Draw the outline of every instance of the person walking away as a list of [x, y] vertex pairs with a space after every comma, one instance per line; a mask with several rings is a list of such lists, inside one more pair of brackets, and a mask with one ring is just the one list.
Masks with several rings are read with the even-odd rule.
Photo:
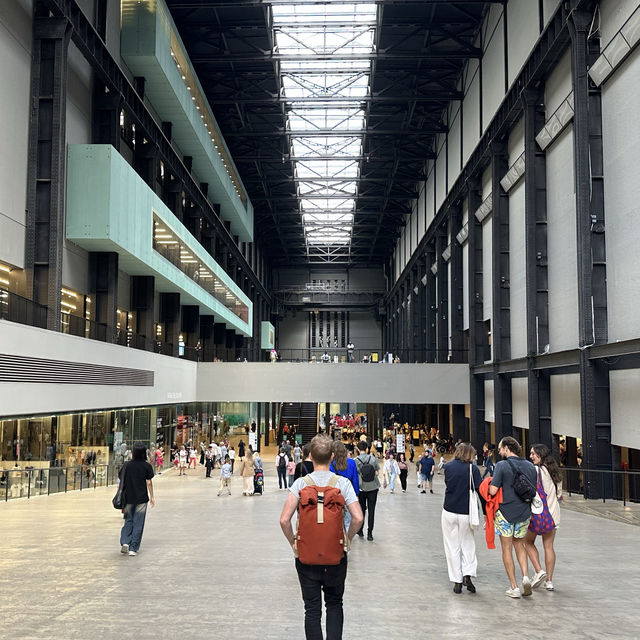
[[220, 474], [220, 488], [217, 494], [218, 498], [223, 490], [223, 489], [227, 489], [229, 495], [231, 495], [231, 466], [228, 454], [224, 459], [221, 469]]
[[205, 466], [206, 450], [207, 448], [204, 442], [200, 442], [200, 459], [199, 463], [201, 466]]
[[245, 455], [245, 444], [243, 440], [240, 440], [238, 446], [238, 456], [241, 461], [242, 461]]
[[[530, 458], [537, 469], [537, 490], [543, 502], [543, 512], [538, 515], [532, 515], [528, 530], [525, 539], [527, 554], [536, 572], [531, 580], [531, 588], [536, 588], [544, 582], [544, 588], [549, 591], [554, 591], [553, 576], [556, 559], [554, 547], [554, 542], [556, 531], [560, 523], [560, 506], [559, 502], [562, 498], [562, 477], [558, 463], [547, 446], [543, 444], [533, 444], [530, 450]], [[535, 545], [535, 540], [538, 535], [542, 536], [545, 564], [545, 570], [541, 566], [538, 551]]]
[[[494, 523], [495, 532], [500, 538], [503, 562], [510, 584], [504, 595], [513, 598], [532, 595], [532, 588], [528, 573], [527, 550], [525, 540], [531, 515], [531, 505], [517, 493], [514, 484], [517, 472], [535, 488], [537, 473], [532, 463], [519, 457], [521, 452], [520, 444], [512, 437], [508, 436], [502, 439], [498, 446], [498, 452], [504, 458], [495, 465], [494, 475], [489, 486], [489, 494], [494, 495], [502, 488], [503, 500], [495, 514]], [[516, 583], [513, 555], [514, 548], [522, 574], [522, 592]]]
[[[357, 466], [353, 458], [348, 456], [348, 451], [343, 443], [339, 440], [335, 440], [332, 445], [333, 455], [333, 459], [330, 465], [330, 470], [340, 476], [347, 478], [351, 483], [357, 497], [359, 493], [359, 480]], [[351, 518], [348, 510], [344, 515], [344, 520], [345, 530], [348, 530]]]
[[292, 459], [290, 459], [287, 464], [288, 486], [289, 488], [293, 485], [295, 473], [296, 464], [295, 463]]
[[146, 459], [146, 446], [139, 441], [133, 444], [132, 455], [132, 460], [124, 464], [119, 473], [119, 481], [124, 483], [123, 488], [123, 493], [126, 505], [123, 511], [124, 522], [120, 535], [121, 553], [131, 556], [136, 556], [139, 550], [145, 522], [147, 507], [149, 501], [154, 508], [155, 503], [152, 479], [154, 475], [153, 469]]
[[287, 490], [287, 469], [288, 459], [286, 455], [284, 447], [281, 447], [279, 453], [276, 457], [276, 467], [278, 478], [279, 490]]
[[242, 491], [243, 495], [249, 496], [253, 495], [254, 490], [254, 486], [253, 482], [255, 466], [254, 460], [250, 451], [241, 462], [240, 469], [240, 474], [242, 477], [243, 486]]
[[195, 470], [197, 467], [197, 453], [195, 448], [191, 447], [189, 450], [189, 462], [188, 467], [191, 468], [192, 463]]
[[228, 451], [228, 455], [230, 460], [231, 468], [231, 472], [233, 475], [234, 471], [234, 468], [236, 456], [236, 454], [235, 450], [233, 446], [230, 446]]
[[[326, 640], [341, 640], [344, 620], [343, 598], [347, 569], [347, 552], [349, 543], [362, 525], [363, 516], [351, 483], [347, 479], [332, 473], [329, 468], [332, 457], [332, 441], [324, 435], [316, 435], [310, 443], [310, 453], [314, 466], [314, 472], [295, 481], [291, 488], [280, 517], [281, 528], [293, 551], [305, 610], [305, 640], [318, 640], [323, 638], [321, 623], [323, 594], [326, 611]], [[308, 512], [303, 513], [303, 507], [300, 498], [302, 493], [311, 496], [319, 487], [323, 488], [326, 497], [324, 506], [326, 523], [332, 522], [334, 526], [316, 525], [316, 507], [306, 498]], [[318, 564], [318, 548], [325, 548], [331, 551], [332, 559], [338, 561], [334, 564]], [[342, 519], [342, 509], [339, 505], [345, 505], [352, 517], [345, 541]], [[298, 531], [294, 536], [291, 520], [300, 504]]]
[[302, 459], [302, 450], [298, 442], [296, 442], [293, 451], [293, 458], [295, 465], [299, 464], [299, 463]]
[[205, 454], [205, 467], [206, 471], [205, 478], [211, 478], [211, 472], [214, 466], [215, 459], [215, 455], [212, 443], [210, 444]]
[[408, 466], [405, 453], [399, 453], [398, 456], [398, 465], [401, 485], [403, 493], [406, 493], [407, 483]]
[[450, 581], [454, 584], [453, 593], [460, 594], [464, 585], [471, 593], [477, 592], [471, 578], [477, 576], [477, 561], [474, 534], [469, 519], [470, 488], [477, 492], [481, 482], [480, 473], [476, 465], [472, 464], [476, 451], [470, 443], [460, 443], [455, 450], [454, 459], [444, 466], [445, 486], [445, 496], [441, 520], [444, 547]]
[[310, 444], [308, 443], [303, 446], [302, 451], [302, 458], [301, 462], [297, 464], [294, 476], [294, 482], [300, 477], [302, 477], [312, 472], [313, 470], [313, 463], [310, 458]]
[[[369, 453], [366, 441], [359, 441], [357, 445], [359, 453], [355, 460], [357, 466], [359, 477], [359, 486], [360, 490], [358, 496], [360, 506], [363, 513], [363, 521], [368, 509], [367, 531], [367, 541], [373, 541], [373, 532], [375, 520], [375, 512], [378, 493], [380, 486], [378, 475], [380, 467], [377, 458]], [[364, 537], [364, 525], [358, 531], [359, 537]]]
[[419, 461], [421, 477], [421, 486], [422, 488], [421, 493], [425, 495], [428, 482], [430, 493], [433, 494], [433, 476], [435, 464], [427, 449]]
[[444, 457], [445, 456], [441, 455], [437, 466], [438, 468], [437, 474], [440, 475], [441, 471], [444, 467], [445, 464]]
[[389, 458], [385, 462], [383, 468], [383, 473], [385, 477], [385, 482], [388, 482], [390, 493], [394, 494], [395, 479], [397, 475], [399, 475], [400, 470], [398, 464], [396, 460], [395, 453], [390, 453]]

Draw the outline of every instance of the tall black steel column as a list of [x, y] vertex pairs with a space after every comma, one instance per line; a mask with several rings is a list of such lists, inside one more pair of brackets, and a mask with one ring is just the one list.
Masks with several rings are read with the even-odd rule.
[[[94, 311], [92, 320], [98, 323], [106, 325], [106, 334], [105, 338], [107, 342], [115, 342], [117, 327], [118, 283], [118, 254], [114, 252], [90, 252], [89, 257], [90, 287], [94, 302], [93, 307]], [[92, 338], [101, 337], [95, 335], [95, 325], [92, 324]]]
[[[451, 243], [451, 255], [450, 259], [451, 269], [450, 294], [451, 334], [451, 361], [458, 363], [465, 362], [466, 358], [464, 351], [464, 332], [463, 327], [464, 323], [463, 306], [464, 291], [463, 282], [463, 263], [462, 246], [458, 241], [456, 237], [462, 226], [462, 211], [460, 207], [456, 207], [451, 213], [449, 224]], [[465, 405], [455, 403], [452, 407], [452, 433], [455, 440], [459, 438], [465, 441], [469, 441], [470, 435], [468, 431], [465, 416]]]
[[435, 258], [437, 268], [437, 362], [448, 362], [449, 333], [448, 320], [449, 293], [448, 262], [443, 258], [443, 253], [446, 248], [448, 243], [447, 230], [446, 226], [442, 226], [436, 231]]
[[31, 101], [29, 113], [29, 135], [27, 179], [26, 245], [25, 257], [28, 292], [34, 301], [49, 307], [47, 327], [59, 331], [61, 322], [62, 261], [64, 233], [64, 208], [66, 145], [66, 114], [68, 51], [71, 29], [68, 20], [46, 17], [50, 14], [41, 2], [36, 1], [34, 10], [31, 85]]
[[537, 144], [535, 137], [545, 124], [545, 112], [542, 89], [524, 90], [522, 96], [524, 111], [525, 135], [525, 252], [526, 274], [526, 311], [529, 436], [531, 443], [543, 443], [552, 448], [551, 419], [550, 373], [533, 369], [535, 356], [545, 351], [549, 343], [548, 299], [546, 173], [546, 157]]
[[426, 361], [432, 363], [437, 362], [437, 320], [438, 316], [437, 291], [437, 280], [432, 268], [436, 261], [435, 242], [428, 243], [425, 255], [427, 267], [426, 302]]
[[179, 350], [180, 312], [180, 293], [160, 293], [160, 321], [164, 324], [165, 336], [165, 342], [171, 345], [171, 355], [177, 358]]
[[[581, 349], [580, 366], [583, 466], [588, 469], [612, 469], [612, 461], [609, 374], [607, 365], [601, 361], [589, 360], [588, 346], [607, 342], [605, 222], [603, 180], [601, 91], [589, 83], [587, 71], [600, 53], [599, 39], [588, 36], [592, 18], [591, 13], [573, 10], [568, 23], [571, 36], [572, 74], [574, 97], [574, 137], [578, 278], [579, 344]], [[594, 475], [585, 474], [585, 497], [593, 498], [610, 495], [611, 488]]]
[[135, 343], [136, 348], [143, 348], [147, 350], [153, 350], [155, 338], [154, 317], [154, 308], [155, 280], [153, 276], [132, 276], [130, 280], [131, 284], [131, 307], [135, 311], [136, 335], [143, 339]]
[[[508, 167], [506, 144], [504, 141], [492, 143], [492, 239], [493, 251], [492, 260], [493, 294], [492, 329], [493, 361], [497, 363], [511, 359], [510, 336], [509, 243], [509, 203], [508, 194], [503, 190], [500, 181], [507, 171]], [[495, 432], [497, 441], [506, 436], [512, 436], [512, 416], [511, 377], [506, 374], [499, 374], [496, 365], [494, 373]]]
[[479, 182], [476, 178], [468, 182], [468, 282], [469, 336], [470, 390], [470, 440], [479, 452], [485, 437], [484, 387], [485, 383], [484, 378], [474, 375], [472, 367], [483, 363], [487, 359], [484, 321], [483, 320], [483, 263], [482, 224], [477, 220], [475, 213], [481, 204], [481, 195]]

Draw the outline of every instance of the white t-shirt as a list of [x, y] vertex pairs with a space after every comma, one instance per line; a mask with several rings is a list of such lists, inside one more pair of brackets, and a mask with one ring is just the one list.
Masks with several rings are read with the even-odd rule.
[[[337, 476], [338, 480], [336, 486], [342, 494], [345, 500], [346, 506], [358, 501], [358, 500], [350, 480], [341, 476]], [[317, 486], [327, 486], [334, 472], [322, 470], [313, 472], [309, 475]], [[290, 492], [294, 494], [298, 500], [300, 491], [303, 487], [307, 486], [303, 476], [296, 480], [290, 488]]]

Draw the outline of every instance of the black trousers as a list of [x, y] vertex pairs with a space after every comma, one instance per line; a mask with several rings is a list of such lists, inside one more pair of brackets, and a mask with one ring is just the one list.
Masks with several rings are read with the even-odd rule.
[[324, 600], [326, 611], [326, 640], [341, 640], [343, 625], [343, 596], [347, 570], [347, 557], [345, 553], [339, 565], [311, 565], [303, 564], [296, 558], [295, 562], [301, 588], [305, 611], [305, 640], [324, 640], [321, 626], [322, 604], [322, 594], [324, 594]]
[[214, 460], [210, 459], [206, 459], [206, 476], [204, 477], [210, 477], [211, 473], [212, 468], [213, 470], [214, 464]]
[[401, 485], [403, 490], [406, 491], [407, 485], [407, 478], [408, 470], [406, 469], [401, 469], [400, 473], [400, 477]]
[[[363, 514], [363, 518], [366, 516], [367, 508], [369, 512], [368, 517], [368, 533], [372, 535], [374, 524], [376, 502], [377, 502], [378, 489], [370, 491], [360, 491], [358, 498]], [[364, 525], [364, 520], [362, 529], [360, 530], [363, 531]]]

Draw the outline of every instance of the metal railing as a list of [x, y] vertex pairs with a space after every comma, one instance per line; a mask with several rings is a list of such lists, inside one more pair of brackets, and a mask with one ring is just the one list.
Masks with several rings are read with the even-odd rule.
[[0, 318], [14, 322], [46, 329], [47, 323], [48, 308], [0, 287]]
[[[389, 357], [385, 358], [385, 352], [381, 350], [363, 349], [354, 349], [350, 352], [344, 347], [312, 347], [314, 348], [289, 349], [285, 348], [278, 351], [278, 360], [286, 362], [363, 363], [389, 363]], [[439, 362], [466, 362], [468, 354], [466, 350], [455, 351], [448, 350], [439, 353], [438, 351], [428, 353], [423, 350], [409, 350], [405, 349], [392, 353], [392, 362], [397, 355], [400, 363], [408, 364], [417, 363], [434, 363], [441, 353], [442, 357]]]
[[[121, 464], [109, 465], [81, 465], [69, 467], [60, 467], [38, 468], [28, 467], [0, 470], [0, 501], [7, 501], [15, 499], [25, 498], [79, 490], [95, 489], [116, 484]], [[165, 460], [164, 469], [170, 468], [169, 461]]]
[[627, 502], [640, 502], [640, 471], [618, 470], [597, 470], [574, 467], [561, 467], [563, 478], [563, 492], [569, 495], [577, 494], [583, 495], [585, 499], [600, 499], [604, 502], [611, 500], [622, 501], [626, 506]]

